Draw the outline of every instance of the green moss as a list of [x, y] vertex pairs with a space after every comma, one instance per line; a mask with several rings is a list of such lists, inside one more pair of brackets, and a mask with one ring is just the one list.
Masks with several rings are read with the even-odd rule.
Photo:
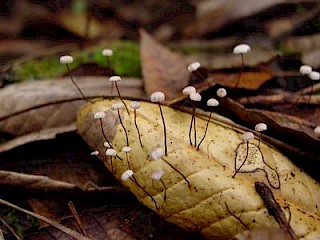
[[[52, 79], [67, 74], [67, 69], [65, 65], [60, 64], [59, 60], [59, 56], [50, 57], [46, 58], [39, 58], [14, 65], [12, 69], [13, 75], [12, 81], [37, 80], [40, 79]], [[122, 76], [141, 77], [141, 68], [139, 50], [138, 44], [130, 41], [119, 41], [108, 46], [113, 50], [114, 54], [110, 59], [111, 63], [111, 67], [116, 74]], [[72, 52], [71, 54], [74, 58], [74, 62], [69, 66], [72, 70], [78, 67], [82, 64], [91, 63], [95, 63], [107, 67], [107, 58], [101, 54], [104, 47], [98, 46], [90, 49]]]
[[[137, 77], [141, 77], [141, 62], [140, 58], [139, 47], [137, 43], [129, 41], [119, 41], [110, 45], [109, 48], [112, 49], [114, 54], [110, 58], [111, 67], [117, 75], [124, 76]], [[103, 66], [108, 66], [107, 58], [101, 54], [103, 48], [101, 47], [95, 49], [93, 53], [93, 57], [95, 62]]]
[[[37, 59], [29, 61], [26, 62], [22, 64], [15, 68], [15, 80], [35, 80], [53, 78], [60, 76], [67, 73], [67, 69], [65, 65], [60, 64], [59, 59], [60, 58], [54, 58], [50, 59]], [[69, 66], [72, 70], [80, 65], [80, 61], [76, 61]]]
[[6, 222], [12, 227], [13, 227], [17, 235], [22, 238], [24, 234], [23, 228], [22, 225], [22, 221], [21, 221], [19, 213], [15, 210], [10, 211], [12, 212], [7, 213], [9, 214], [5, 217]]

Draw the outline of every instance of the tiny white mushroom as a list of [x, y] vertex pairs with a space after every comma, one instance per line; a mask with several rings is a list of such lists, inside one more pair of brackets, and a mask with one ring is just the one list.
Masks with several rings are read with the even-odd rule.
[[207, 106], [212, 107], [220, 105], [219, 104], [219, 103], [216, 99], [212, 98], [210, 98], [207, 102]]
[[126, 146], [122, 148], [122, 152], [126, 152], [125, 153], [131, 152], [132, 149], [130, 148], [132, 147]]
[[225, 97], [227, 94], [227, 92], [225, 88], [219, 88], [216, 93], [217, 93], [217, 96], [221, 98]]
[[156, 171], [152, 172], [151, 176], [152, 180], [154, 180], [159, 181], [162, 177], [164, 173], [164, 171], [162, 170], [154, 170]]
[[130, 107], [135, 110], [135, 109], [139, 109], [140, 107], [140, 102], [136, 101], [132, 101], [130, 104]]
[[111, 148], [111, 146], [109, 142], [105, 141], [104, 143], [104, 147], [109, 148]]
[[255, 125], [255, 131], [260, 132], [267, 130], [267, 125], [264, 123], [259, 123]]
[[307, 65], [303, 65], [299, 68], [301, 69], [299, 70], [301, 74], [305, 75], [309, 75], [312, 71], [312, 70], [311, 66]]
[[106, 157], [107, 156], [115, 157], [117, 155], [117, 151], [114, 149], [111, 148], [107, 149], [105, 153], [106, 153]]
[[122, 181], [128, 181], [131, 176], [133, 176], [133, 174], [134, 174], [132, 170], [128, 169], [129, 170], [124, 171], [121, 176]]
[[99, 155], [99, 151], [96, 150], [96, 151], [91, 152], [90, 155], [94, 156], [98, 156]]
[[242, 138], [244, 141], [248, 141], [254, 138], [254, 134], [251, 132], [246, 132], [242, 134]]
[[109, 81], [114, 82], [121, 81], [121, 77], [119, 76], [111, 76], [109, 79]]
[[71, 64], [73, 61], [73, 57], [69, 55], [64, 55], [66, 56], [61, 56], [60, 59], [60, 63], [63, 64]]
[[165, 151], [161, 148], [156, 148], [151, 152], [151, 156], [152, 160], [157, 160], [164, 156], [165, 155]]
[[117, 111], [118, 111], [124, 108], [124, 104], [121, 102], [117, 102], [113, 104], [112, 103], [111, 109]]
[[185, 87], [182, 91], [183, 95], [190, 95], [191, 93], [195, 93], [196, 92], [196, 88], [192, 86], [189, 86]]
[[251, 47], [247, 44], [238, 44], [240, 45], [235, 46], [233, 50], [233, 53], [236, 54], [245, 54], [251, 51]]
[[113, 55], [113, 51], [110, 49], [103, 49], [102, 51], [102, 55], [105, 56], [109, 57]]
[[320, 73], [315, 71], [313, 71], [308, 75], [309, 79], [317, 81], [320, 80]]
[[165, 100], [165, 96], [163, 92], [157, 91], [155, 92], [153, 92], [150, 97], [151, 102], [163, 102]]
[[198, 62], [194, 62], [190, 64], [189, 64], [187, 68], [190, 73], [195, 71], [201, 67], [201, 64]]
[[189, 96], [192, 101], [200, 102], [202, 98], [200, 94], [196, 92], [194, 92], [189, 95]]
[[106, 113], [101, 111], [100, 112], [96, 112], [94, 115], [94, 119], [102, 119], [106, 117]]

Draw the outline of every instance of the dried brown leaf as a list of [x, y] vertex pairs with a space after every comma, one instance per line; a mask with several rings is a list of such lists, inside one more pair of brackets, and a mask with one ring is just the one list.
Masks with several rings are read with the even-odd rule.
[[284, 47], [291, 52], [298, 53], [308, 52], [315, 49], [320, 48], [320, 34], [312, 34], [314, 35], [302, 36], [294, 36], [287, 39], [284, 44]]
[[[81, 99], [78, 91], [68, 78], [61, 79], [63, 80], [28, 82], [8, 86], [0, 90], [0, 128], [1, 132], [5, 132], [14, 136], [19, 136], [40, 131], [44, 129], [63, 127], [72, 124], [75, 120], [77, 112], [80, 107], [85, 101]], [[76, 79], [79, 86], [85, 94], [87, 98], [100, 97], [110, 95], [111, 84], [105, 77], [78, 77]], [[119, 85], [123, 96], [144, 96], [142, 88], [142, 84], [141, 80], [125, 79]]]
[[[240, 82], [238, 86], [240, 88], [244, 88], [250, 90], [255, 90], [259, 89], [262, 85], [273, 78], [273, 74], [270, 72], [243, 72], [241, 75]], [[213, 73], [208, 76], [208, 80], [207, 81], [211, 83], [216, 83], [229, 87], [235, 87], [237, 80], [239, 74]]]
[[[186, 56], [187, 62], [192, 62], [197, 61], [201, 63], [203, 67], [215, 70], [219, 69], [240, 68], [241, 66], [241, 59], [239, 55], [232, 54], [232, 48], [230, 48], [230, 53], [226, 54], [207, 54], [195, 55], [187, 57]], [[252, 51], [244, 56], [244, 66], [249, 67], [255, 67], [259, 65], [264, 63], [268, 63], [274, 60], [279, 54], [275, 49], [265, 48], [265, 49], [252, 47]]]
[[285, 17], [268, 22], [266, 26], [268, 33], [271, 38], [275, 38], [283, 36], [283, 35], [292, 33], [295, 29], [299, 27], [305, 22], [313, 18], [317, 15], [319, 14], [319, 8], [315, 8], [307, 12], [303, 12], [301, 13], [295, 14], [289, 17]]
[[[147, 209], [143, 208], [139, 205], [129, 206], [121, 206], [107, 206], [97, 209], [88, 209], [79, 214], [81, 221], [92, 240], [118, 240], [123, 239], [127, 240], [136, 239], [147, 239], [151, 238], [159, 240], [184, 240], [188, 239], [201, 240], [202, 238], [191, 237], [179, 228], [168, 224]], [[56, 229], [52, 227], [44, 227], [39, 232], [28, 236], [24, 239], [29, 240], [39, 239], [48, 240], [56, 239], [61, 240], [70, 239], [66, 235], [62, 234]], [[77, 228], [74, 220], [71, 216], [62, 220], [62, 224], [76, 230]]]
[[140, 33], [141, 37], [140, 44], [140, 50], [142, 66], [142, 70], [144, 79], [144, 85], [147, 95], [151, 95], [151, 93], [157, 91], [161, 91], [165, 93], [167, 100], [173, 99], [188, 83], [189, 74], [187, 70], [187, 65], [183, 57], [176, 53], [172, 52], [152, 39], [150, 35], [143, 30], [141, 30]]
[[231, 22], [253, 15], [266, 9], [277, 5], [288, 1], [284, 0], [266, 0], [262, 1], [248, 0], [236, 1], [238, 0], [227, 0], [223, 1], [209, 0], [205, 0], [207, 1], [202, 1], [197, 4], [197, 22], [194, 24], [196, 25], [195, 32], [198, 36], [210, 32], [212, 32], [218, 29]]

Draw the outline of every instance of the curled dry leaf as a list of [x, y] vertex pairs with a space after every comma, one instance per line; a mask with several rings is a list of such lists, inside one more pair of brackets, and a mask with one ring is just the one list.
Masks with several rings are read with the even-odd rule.
[[165, 93], [167, 100], [171, 100], [188, 84], [188, 80], [189, 74], [187, 70], [187, 64], [182, 56], [177, 53], [172, 52], [155, 41], [149, 34], [142, 30], [140, 32], [141, 37], [140, 44], [140, 50], [142, 65], [142, 69], [144, 81], [144, 85], [147, 96], [156, 91], [161, 91]]
[[[279, 227], [275, 218], [268, 213], [267, 207], [255, 189], [255, 181], [266, 183], [272, 190], [274, 197], [282, 209], [289, 207], [291, 215], [289, 224], [299, 238], [314, 239], [320, 235], [319, 184], [298, 168], [275, 148], [262, 142], [258, 148], [258, 139], [250, 140], [250, 144], [244, 144], [241, 138], [243, 132], [235, 127], [214, 120], [210, 121], [208, 132], [199, 150], [189, 144], [188, 134], [191, 115], [162, 105], [167, 130], [168, 154], [155, 161], [151, 160], [150, 153], [159, 146], [163, 148], [163, 141], [164, 133], [158, 106], [147, 102], [142, 102], [141, 107], [137, 112], [138, 124], [143, 145], [143, 149], [137, 140], [137, 133], [133, 118], [133, 114], [121, 113], [121, 119], [128, 133], [129, 143], [131, 148], [129, 164], [127, 161], [102, 157], [106, 166], [120, 182], [122, 173], [127, 170], [128, 164], [135, 174], [123, 183], [136, 195], [138, 200], [168, 221], [176, 224], [190, 231], [197, 231], [209, 239], [228, 239], [248, 228], [253, 229], [261, 227]], [[118, 120], [118, 115], [111, 110], [112, 100], [107, 100], [86, 105], [78, 115], [77, 128], [79, 132], [92, 149], [103, 151], [104, 137], [109, 139], [114, 149], [119, 150], [126, 145], [126, 138], [123, 129]], [[198, 134], [202, 136], [208, 119], [204, 117], [196, 117], [196, 127]], [[100, 110], [106, 112], [106, 118], [102, 121], [105, 131], [104, 135], [98, 121], [94, 122], [93, 115]], [[162, 179], [164, 184], [150, 180], [151, 173], [161, 168], [164, 172]], [[248, 157], [243, 157], [244, 150], [237, 151], [238, 147], [247, 148]], [[244, 170], [238, 169], [239, 161], [246, 165]], [[117, 157], [125, 159], [125, 155], [119, 151]]]
[[[61, 80], [29, 82], [11, 85], [0, 90], [0, 131], [15, 136], [15, 137], [39, 131], [45, 129], [67, 126], [75, 122], [77, 112], [84, 102], [72, 83], [68, 77]], [[84, 93], [87, 98], [108, 96], [110, 94], [111, 84], [105, 77], [84, 77], [82, 78], [76, 78], [77, 83]], [[144, 96], [141, 80], [130, 79], [123, 81], [119, 84], [123, 96]]]

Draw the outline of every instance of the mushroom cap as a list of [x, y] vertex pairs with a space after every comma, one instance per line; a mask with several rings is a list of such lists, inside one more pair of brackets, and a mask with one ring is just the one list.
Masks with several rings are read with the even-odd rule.
[[73, 62], [73, 57], [69, 55], [63, 55], [65, 56], [61, 56], [60, 59], [60, 63], [63, 64], [69, 64]]
[[247, 44], [240, 44], [236, 46], [235, 46], [233, 50], [233, 53], [236, 54], [243, 54], [247, 53], [251, 51], [251, 47]]

